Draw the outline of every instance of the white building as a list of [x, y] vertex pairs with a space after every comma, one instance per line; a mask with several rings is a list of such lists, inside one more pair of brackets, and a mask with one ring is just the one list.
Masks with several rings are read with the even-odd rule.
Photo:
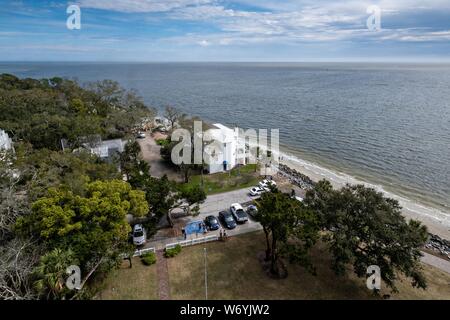
[[206, 170], [211, 174], [231, 170], [239, 164], [245, 164], [244, 147], [239, 145], [239, 134], [237, 129], [233, 130], [221, 124], [213, 124], [213, 128], [206, 131], [204, 136], [205, 142], [205, 153], [207, 157], [204, 161], [207, 163]]
[[4, 130], [0, 130], [0, 150], [9, 150], [13, 149], [13, 144], [12, 140]]
[[91, 153], [96, 155], [100, 158], [105, 160], [107, 159], [111, 159], [114, 155], [119, 154], [123, 152], [125, 148], [126, 142], [120, 139], [113, 140], [107, 140], [99, 142], [94, 144], [88, 143], [83, 144], [83, 147], [90, 151]]

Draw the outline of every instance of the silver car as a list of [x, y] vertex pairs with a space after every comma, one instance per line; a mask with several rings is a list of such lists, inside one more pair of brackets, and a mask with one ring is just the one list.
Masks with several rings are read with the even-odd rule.
[[235, 203], [231, 205], [230, 210], [233, 216], [237, 223], [244, 223], [248, 221], [248, 217], [242, 206], [238, 203]]

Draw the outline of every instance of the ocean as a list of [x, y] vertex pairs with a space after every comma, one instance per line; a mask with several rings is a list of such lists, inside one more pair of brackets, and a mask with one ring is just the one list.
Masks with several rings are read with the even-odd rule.
[[191, 115], [199, 116], [207, 121], [245, 128], [280, 129], [280, 148], [290, 160], [325, 178], [355, 183], [365, 182], [402, 200], [402, 204], [426, 212], [441, 223], [450, 226], [450, 64], [314, 63], [60, 63], [24, 63], [0, 63], [0, 73], [13, 73], [20, 77], [40, 78], [57, 76], [78, 79], [81, 83], [104, 79], [114, 79], [125, 87], [136, 89], [147, 104], [161, 110], [167, 105], [172, 105]]

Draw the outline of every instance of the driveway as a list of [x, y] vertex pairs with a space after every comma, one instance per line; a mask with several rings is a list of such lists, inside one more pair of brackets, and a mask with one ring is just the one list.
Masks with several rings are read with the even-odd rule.
[[145, 161], [149, 163], [150, 167], [150, 174], [155, 177], [161, 177], [166, 174], [170, 180], [180, 181], [180, 176], [173, 167], [167, 165], [167, 164], [162, 158], [160, 154], [160, 150], [161, 148], [149, 134], [147, 134], [147, 137], [143, 139], [136, 139], [141, 148], [142, 156]]

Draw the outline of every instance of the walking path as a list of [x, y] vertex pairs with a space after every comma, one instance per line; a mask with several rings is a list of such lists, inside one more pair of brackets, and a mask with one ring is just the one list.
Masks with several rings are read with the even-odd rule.
[[159, 250], [156, 252], [157, 256], [157, 263], [156, 263], [158, 282], [158, 295], [160, 300], [170, 300], [170, 294], [169, 275], [168, 271], [167, 260], [164, 256], [163, 250]]
[[430, 265], [450, 274], [450, 261], [440, 258], [425, 252], [421, 252], [424, 256], [421, 259], [423, 263]]

